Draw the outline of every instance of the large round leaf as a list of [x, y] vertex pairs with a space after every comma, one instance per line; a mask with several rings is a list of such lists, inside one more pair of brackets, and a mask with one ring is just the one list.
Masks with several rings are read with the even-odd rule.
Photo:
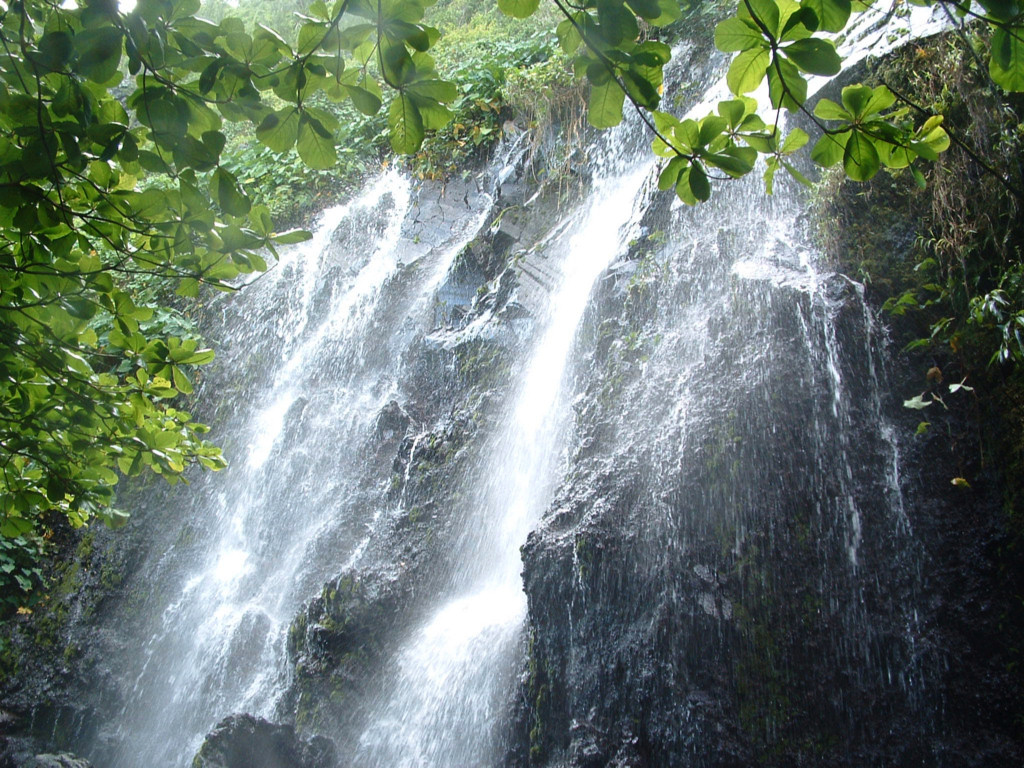
[[844, 169], [850, 178], [857, 181], [867, 181], [877, 174], [880, 167], [880, 158], [872, 140], [858, 131], [852, 131], [843, 153], [843, 163]]

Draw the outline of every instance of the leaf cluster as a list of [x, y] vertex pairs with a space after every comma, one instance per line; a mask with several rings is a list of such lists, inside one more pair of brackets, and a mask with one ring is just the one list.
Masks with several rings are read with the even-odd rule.
[[25, 0], [0, 6], [0, 533], [27, 553], [57, 519], [79, 527], [95, 517], [115, 526], [127, 517], [112, 506], [118, 479], [150, 471], [176, 483], [191, 464], [219, 470], [225, 460], [177, 399], [191, 395], [199, 369], [213, 358], [178, 315], [162, 304], [171, 290], [139, 290], [139, 286], [167, 286], [183, 297], [196, 299], [203, 284], [230, 291], [238, 275], [267, 269], [266, 254], [309, 237], [305, 231], [277, 232], [248, 170], [224, 154], [230, 137], [248, 132], [276, 157], [295, 150], [303, 165], [316, 171], [335, 168], [340, 115], [348, 107], [370, 116], [386, 111], [392, 149], [409, 154], [418, 150], [427, 131], [447, 124], [456, 87], [440, 78], [428, 52], [440, 33], [422, 21], [430, 0], [342, 0], [312, 3], [297, 19], [290, 42], [268, 28], [222, 13], [216, 23], [198, 17], [199, 0], [140, 0], [128, 13], [114, 0]]
[[[918, 124], [909, 106], [896, 107], [896, 97], [884, 87], [851, 86], [843, 90], [842, 105], [824, 99], [812, 110], [808, 104], [810, 77], [835, 77], [843, 66], [833, 38], [845, 31], [854, 15], [866, 12], [876, 0], [739, 0], [734, 13], [717, 25], [714, 36], [717, 48], [733, 55], [726, 80], [735, 97], [704, 118], [680, 120], [657, 109], [663, 85], [663, 69], [671, 54], [667, 46], [644, 38], [645, 26], [669, 23], [680, 15], [680, 3], [609, 0], [571, 5], [552, 0], [564, 17], [557, 30], [565, 51], [576, 54], [575, 70], [589, 82], [588, 119], [597, 128], [616, 126], [627, 100], [645, 115], [655, 136], [654, 152], [668, 161], [660, 180], [661, 189], [674, 189], [681, 200], [692, 205], [710, 198], [712, 179], [736, 178], [752, 172], [759, 156], [765, 158], [765, 186], [770, 194], [776, 172], [782, 167], [804, 185], [809, 183], [787, 158], [810, 141], [800, 129], [782, 136], [782, 112], [804, 112], [822, 133], [811, 149], [812, 160], [825, 167], [841, 165], [848, 177], [865, 182], [883, 168], [908, 168], [920, 184], [925, 180], [916, 160], [934, 161], [951, 143], [939, 115], [928, 115]], [[989, 68], [993, 80], [1006, 91], [1024, 90], [1024, 16], [1019, 0], [993, 0], [979, 3], [980, 10], [957, 0], [912, 0], [914, 5], [929, 6], [942, 3], [950, 14], [981, 19], [992, 28]], [[505, 0], [498, 6], [518, 18], [536, 10], [538, 0]], [[759, 106], [745, 97], [766, 85], [768, 103], [775, 114], [770, 120], [758, 115]]]
[[198, 299], [203, 284], [230, 291], [239, 275], [267, 269], [266, 254], [309, 237], [304, 231], [276, 232], [256, 171], [225, 154], [234, 136], [250, 135], [266, 149], [255, 160], [268, 164], [295, 151], [304, 167], [325, 172], [338, 164], [339, 116], [351, 109], [371, 117], [385, 111], [392, 148], [405, 153], [418, 151], [427, 131], [446, 125], [457, 88], [440, 78], [428, 51], [440, 34], [422, 20], [431, 0], [341, 0], [311, 3], [296, 19], [290, 41], [263, 25], [248, 25], [231, 13], [220, 13], [216, 23], [198, 17], [199, 0], [141, 0], [128, 12], [114, 0], [25, 0], [0, 7], [0, 536], [30, 544], [46, 536], [54, 519], [79, 527], [95, 517], [115, 526], [127, 518], [112, 506], [119, 478], [151, 471], [175, 483], [192, 464], [215, 470], [225, 466], [224, 458], [178, 400], [191, 395], [201, 367], [213, 360], [181, 315], [163, 305], [172, 290], [185, 299]]

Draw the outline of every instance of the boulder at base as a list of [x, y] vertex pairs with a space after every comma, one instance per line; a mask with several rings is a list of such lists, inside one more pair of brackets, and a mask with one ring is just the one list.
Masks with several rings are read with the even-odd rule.
[[315, 736], [308, 740], [299, 737], [292, 726], [275, 724], [248, 714], [235, 714], [222, 720], [207, 737], [192, 762], [192, 768], [332, 768], [335, 764], [335, 751], [333, 742], [323, 736]]
[[61, 753], [59, 754], [40, 754], [28, 762], [29, 768], [92, 768], [92, 765], [87, 760], [80, 758], [68, 753]]

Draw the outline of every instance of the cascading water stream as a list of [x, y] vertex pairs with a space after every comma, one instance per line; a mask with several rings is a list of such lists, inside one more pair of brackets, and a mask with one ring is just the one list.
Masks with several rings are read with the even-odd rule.
[[146, 578], [163, 587], [145, 606], [152, 614], [137, 662], [132, 691], [119, 720], [113, 766], [180, 766], [190, 761], [205, 734], [223, 715], [242, 710], [270, 716], [286, 681], [285, 638], [288, 625], [308, 593], [336, 566], [335, 555], [355, 545], [361, 525], [371, 524], [343, 506], [360, 467], [359, 449], [382, 405], [392, 396], [399, 359], [366, 346], [375, 331], [395, 335], [406, 317], [429, 321], [429, 301], [466, 239], [475, 234], [487, 212], [486, 200], [451, 224], [449, 240], [421, 257], [404, 302], [396, 309], [384, 299], [402, 266], [403, 230], [412, 200], [409, 181], [392, 171], [351, 202], [325, 212], [312, 242], [286, 252], [277, 268], [246, 289], [229, 307], [224, 329], [232, 338], [220, 361], [227, 383], [248, 367], [257, 384], [246, 384], [245, 401], [234, 403], [229, 430], [244, 447], [230, 472], [200, 482], [182, 533], [155, 561]]
[[[636, 199], [651, 170], [647, 159], [625, 161], [621, 154], [598, 164], [594, 189], [573, 222], [546, 245], [545, 258], [556, 266], [561, 277], [549, 293], [547, 317], [537, 318], [536, 342], [522, 371], [502, 428], [492, 441], [480, 470], [480, 482], [452, 555], [457, 567], [437, 609], [423, 625], [413, 631], [395, 663], [397, 673], [379, 701], [372, 725], [363, 735], [353, 765], [377, 765], [393, 767], [490, 765], [496, 762], [500, 727], [507, 723], [508, 688], [515, 673], [526, 605], [520, 574], [519, 548], [547, 505], [555, 482], [568, 419], [563, 380], [572, 358], [573, 343], [596, 279], [623, 250], [636, 217]], [[616, 147], [616, 136], [607, 145]]]

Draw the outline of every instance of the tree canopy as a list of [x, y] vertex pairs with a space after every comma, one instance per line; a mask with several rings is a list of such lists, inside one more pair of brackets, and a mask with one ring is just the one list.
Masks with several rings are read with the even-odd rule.
[[[303, 231], [276, 232], [267, 207], [256, 205], [224, 151], [233, 130], [249, 124], [257, 140], [275, 154], [293, 151], [311, 169], [330, 169], [338, 160], [339, 103], [367, 115], [385, 114], [389, 144], [395, 153], [416, 153], [427, 134], [448, 124], [460, 85], [440, 77], [431, 53], [441, 34], [424, 20], [431, 0], [316, 0], [298, 15], [288, 38], [262, 25], [248, 25], [221, 6], [216, 23], [199, 17], [200, 0], [138, 0], [130, 9], [113, 0], [20, 0], [0, 3], [0, 572], [6, 584], [29, 590], [36, 572], [31, 565], [55, 519], [80, 526], [95, 517], [116, 525], [126, 517], [111, 506], [119, 478], [151, 471], [175, 483], [192, 464], [220, 470], [225, 460], [180, 402], [192, 391], [197, 368], [214, 358], [170, 304], [170, 293], [194, 299], [204, 284], [227, 291], [240, 274], [266, 269], [265, 255], [309, 236]], [[885, 87], [847, 86], [839, 104], [825, 100], [807, 108], [807, 77], [836, 75], [843, 65], [832, 41], [870, 0], [742, 0], [714, 32], [718, 48], [734, 55], [727, 80], [734, 95], [701, 120], [681, 119], [659, 109], [671, 49], [656, 30], [677, 20], [687, 3], [680, 0], [553, 0], [559, 43], [589, 87], [588, 120], [597, 128], [612, 127], [631, 103], [651, 126], [654, 152], [665, 160], [659, 184], [691, 205], [710, 198], [712, 180], [749, 174], [762, 156], [769, 191], [778, 168], [802, 178], [788, 158], [811, 140], [803, 130], [782, 131], [780, 113], [804, 111], [821, 130], [810, 156], [823, 166], [840, 165], [853, 179], [869, 179], [883, 166], [904, 168], [935, 157], [950, 143], [938, 116], [918, 115]], [[993, 81], [1005, 90], [1024, 90], [1024, 8], [1019, 0], [911, 0], [918, 5], [942, 4], [951, 15], [976, 19], [991, 29], [989, 69]], [[536, 13], [540, 0], [496, 0], [501, 11], [519, 19]], [[749, 94], [767, 80], [769, 117]]]

